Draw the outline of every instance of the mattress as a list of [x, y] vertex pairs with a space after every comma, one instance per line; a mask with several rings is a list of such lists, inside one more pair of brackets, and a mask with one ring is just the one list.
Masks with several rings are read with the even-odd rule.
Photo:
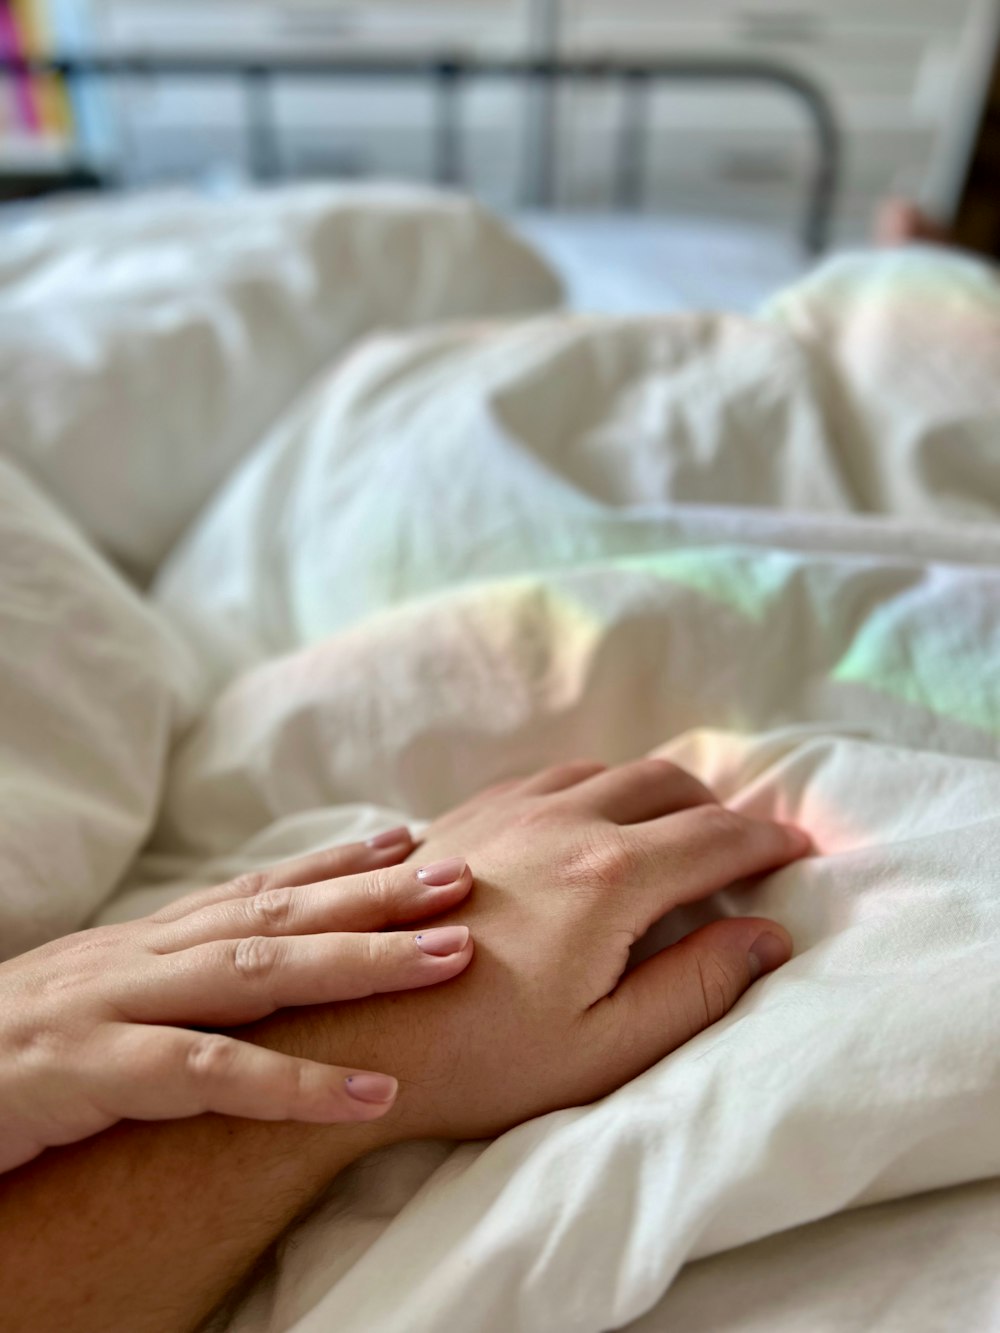
[[[700, 309], [750, 313], [779, 289], [807, 273], [812, 263], [789, 228], [672, 213], [652, 215], [549, 210], [516, 212], [508, 218], [513, 229], [544, 256], [564, 286], [566, 303], [576, 310], [612, 313], [644, 313]], [[94, 203], [90, 196], [68, 196], [57, 199], [0, 206], [0, 229], [12, 227], [36, 217], [59, 216]]]
[[679, 214], [640, 215], [588, 213], [528, 212], [513, 215], [513, 226], [543, 253], [564, 281], [568, 303], [577, 310], [613, 313], [712, 310], [750, 313], [775, 292], [804, 274], [810, 264], [791, 232], [767, 226]]

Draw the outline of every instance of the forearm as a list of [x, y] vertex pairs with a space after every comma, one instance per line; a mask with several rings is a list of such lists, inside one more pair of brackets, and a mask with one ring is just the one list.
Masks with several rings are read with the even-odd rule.
[[220, 1302], [257, 1259], [341, 1169], [384, 1141], [379, 1125], [318, 1127], [261, 1123], [207, 1116], [192, 1120], [153, 1124], [123, 1124], [97, 1138], [54, 1151], [0, 1178], [0, 1282], [4, 1329], [16, 1333], [57, 1328], [71, 1333], [172, 1333], [193, 1328]]

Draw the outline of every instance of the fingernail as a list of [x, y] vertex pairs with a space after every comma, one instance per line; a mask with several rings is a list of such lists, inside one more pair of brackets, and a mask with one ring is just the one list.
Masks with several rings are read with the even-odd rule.
[[456, 954], [466, 947], [470, 934], [469, 928], [465, 926], [448, 926], [427, 930], [414, 937], [417, 947], [426, 954], [437, 957], [444, 957]]
[[756, 980], [761, 974], [773, 971], [787, 961], [790, 956], [790, 952], [786, 943], [776, 935], [768, 932], [759, 936], [750, 947], [749, 956], [749, 966], [752, 980]]
[[411, 842], [410, 830], [404, 826], [399, 826], [374, 836], [366, 841], [366, 846], [372, 850], [384, 849]]
[[384, 1104], [394, 1099], [398, 1088], [398, 1083], [395, 1078], [381, 1074], [364, 1072], [345, 1077], [345, 1085], [348, 1095], [357, 1100], [368, 1103]]
[[417, 871], [417, 879], [429, 887], [442, 887], [453, 884], [459, 880], [466, 870], [466, 861], [461, 858], [452, 858], [435, 862], [423, 867]]

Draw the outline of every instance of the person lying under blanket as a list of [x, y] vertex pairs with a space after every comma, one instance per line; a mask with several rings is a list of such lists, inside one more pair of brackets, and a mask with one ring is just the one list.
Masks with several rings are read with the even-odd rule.
[[0, 1250], [4, 1332], [190, 1330], [219, 1306], [265, 1251], [346, 1165], [381, 1145], [424, 1138], [477, 1139], [554, 1109], [591, 1102], [619, 1087], [724, 1015], [756, 978], [786, 962], [793, 943], [774, 921], [746, 918], [716, 920], [629, 970], [630, 947], [664, 914], [753, 876], [774, 871], [809, 853], [811, 840], [799, 828], [729, 812], [698, 779], [664, 760], [648, 759], [613, 768], [581, 761], [494, 787], [436, 821], [417, 850], [405, 828], [192, 895], [143, 920], [76, 933], [0, 965], [0, 1229], [18, 1240]]

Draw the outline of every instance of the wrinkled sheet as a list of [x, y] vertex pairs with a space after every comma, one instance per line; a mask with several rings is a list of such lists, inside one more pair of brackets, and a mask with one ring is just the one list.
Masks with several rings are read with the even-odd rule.
[[581, 311], [630, 314], [701, 310], [751, 313], [774, 292], [803, 276], [809, 265], [798, 238], [786, 227], [725, 221], [717, 217], [682, 214], [636, 214], [547, 210], [515, 213], [510, 222], [547, 258], [563, 279], [568, 306]]
[[[149, 831], [153, 837], [101, 919], [122, 919], [234, 871], [438, 811], [486, 783], [581, 753], [614, 762], [655, 750], [689, 766], [738, 808], [800, 821], [813, 832], [818, 854], [745, 891], [675, 915], [651, 932], [650, 949], [720, 912], [774, 914], [794, 933], [796, 958], [750, 991], [725, 1020], [599, 1104], [539, 1118], [485, 1145], [409, 1145], [366, 1162], [340, 1179], [230, 1321], [232, 1330], [597, 1333], [642, 1319], [645, 1327], [935, 1330], [949, 1314], [977, 1329], [994, 1321], [996, 1175], [1000, 1175], [1000, 435], [1000, 291], [988, 268], [932, 252], [844, 259], [781, 295], [758, 317], [541, 318], [438, 327], [365, 343], [298, 396], [256, 448], [252, 437], [293, 389], [258, 400], [246, 359], [227, 360], [226, 402], [240, 407], [244, 381], [257, 425], [203, 471], [196, 431], [164, 462], [162, 428], [206, 407], [198, 320], [170, 329], [171, 379], [165, 414], [136, 412], [128, 394], [54, 396], [51, 385], [95, 356], [87, 327], [141, 328], [171, 308], [168, 290], [114, 285], [115, 265], [94, 262], [84, 223], [63, 264], [46, 240], [25, 296], [35, 337], [11, 396], [0, 475], [0, 660], [5, 944], [18, 948], [68, 926], [107, 897]], [[54, 494], [77, 524], [139, 568], [155, 558], [228, 467], [237, 465], [161, 566], [147, 600], [128, 587], [12, 460]], [[143, 517], [117, 505], [111, 457], [149, 461]], [[228, 329], [247, 293], [239, 264], [234, 292], [212, 289], [213, 328]], [[508, 246], [512, 262], [545, 304], [551, 278]], [[254, 252], [252, 291], [284, 278]], [[493, 314], [526, 304], [508, 286], [489, 297]], [[314, 371], [290, 355], [288, 387]], [[197, 296], [188, 247], [183, 293]]]
[[[852, 1218], [932, 1216], [930, 1234], [962, 1230], [970, 1275], [984, 1274], [991, 1235], [976, 1223], [961, 1188], [1000, 1174], [1000, 403], [1000, 292], [991, 271], [968, 260], [921, 253], [843, 260], [780, 297], [758, 318], [538, 319], [527, 323], [443, 329], [369, 343], [302, 399], [223, 489], [161, 570], [153, 600], [195, 647], [204, 671], [205, 708], [171, 763], [155, 845], [112, 912], [122, 917], [231, 870], [407, 817], [429, 817], [482, 784], [580, 753], [616, 762], [655, 749], [689, 766], [740, 809], [798, 820], [813, 832], [819, 853], [759, 885], [662, 923], [653, 944], [719, 912], [775, 915], [796, 937], [794, 961], [753, 988], [719, 1024], [601, 1103], [540, 1118], [487, 1145], [400, 1147], [341, 1179], [233, 1321], [233, 1330], [553, 1330], [593, 1333], [622, 1326], [705, 1282], [739, 1282], [746, 1245], [765, 1245], [775, 1290], [755, 1326], [777, 1328], [818, 1221], [867, 1204], [896, 1209]], [[849, 1280], [836, 1245], [817, 1258], [795, 1317], [808, 1328], [850, 1327]], [[941, 1254], [939, 1292], [962, 1283], [954, 1246], [927, 1244], [927, 1273]], [[745, 1327], [726, 1305], [693, 1299], [708, 1328]], [[936, 1329], [940, 1305], [908, 1303], [909, 1329]], [[853, 1310], [883, 1312], [885, 1292], [869, 1282]]]
[[198, 674], [183, 644], [31, 480], [0, 455], [0, 962], [79, 928], [103, 904], [148, 837], [156, 817], [171, 745], [194, 719]]
[[909, 1333], [913, 1330], [993, 1330], [1000, 1326], [1000, 1274], [995, 1257], [1000, 1250], [1000, 1183], [994, 1180], [843, 1213], [686, 1267], [656, 1308], [630, 1326], [630, 1333], [854, 1333]]
[[556, 304], [557, 280], [539, 257], [471, 199], [423, 187], [379, 183], [301, 185], [210, 197], [184, 192], [154, 192], [40, 207], [0, 233], [0, 451], [44, 485], [102, 549], [146, 582], [173, 543], [227, 474], [315, 374], [367, 333], [454, 318], [524, 313]]

